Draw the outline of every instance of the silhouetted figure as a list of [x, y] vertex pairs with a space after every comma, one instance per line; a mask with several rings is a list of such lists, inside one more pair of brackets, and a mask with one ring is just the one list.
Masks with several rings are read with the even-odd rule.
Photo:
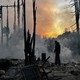
[[55, 55], [55, 64], [57, 65], [61, 65], [60, 58], [60, 43], [57, 41], [55, 41], [55, 51], [54, 49]]

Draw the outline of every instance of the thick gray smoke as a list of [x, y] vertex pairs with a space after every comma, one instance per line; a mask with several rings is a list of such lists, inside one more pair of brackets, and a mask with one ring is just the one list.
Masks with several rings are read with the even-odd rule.
[[[24, 53], [24, 42], [23, 37], [22, 33], [23, 35], [23, 30], [21, 29], [22, 30], [15, 32], [17, 33], [12, 34], [10, 38], [9, 39], [9, 44], [10, 45], [6, 46], [6, 41], [2, 47], [2, 45], [0, 45], [0, 58], [11, 58], [24, 59], [25, 58]], [[36, 35], [36, 54], [35, 52], [36, 57], [40, 57], [41, 59], [41, 53], [46, 53], [47, 57], [50, 56], [50, 61], [53, 62], [54, 62], [55, 57], [55, 53], [53, 52], [49, 52], [46, 46], [45, 42], [45, 38], [41, 39], [43, 38], [40, 38], [40, 36]], [[60, 54], [61, 58], [61, 62], [72, 62], [73, 61], [71, 51], [70, 49], [64, 46], [63, 46], [62, 42], [60, 42], [61, 44], [61, 56]], [[3, 40], [5, 41], [7, 40]]]

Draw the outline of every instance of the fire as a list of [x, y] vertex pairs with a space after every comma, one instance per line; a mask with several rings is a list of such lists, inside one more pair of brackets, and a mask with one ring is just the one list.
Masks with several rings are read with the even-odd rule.
[[64, 33], [64, 31], [60, 29], [56, 29], [58, 30], [52, 30], [48, 32], [47, 31], [40, 33], [42, 32], [38, 33], [41, 37], [47, 37], [56, 38], [60, 35]]

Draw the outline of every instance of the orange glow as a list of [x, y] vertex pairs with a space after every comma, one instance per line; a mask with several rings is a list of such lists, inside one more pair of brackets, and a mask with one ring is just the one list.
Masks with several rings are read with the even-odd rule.
[[[64, 29], [61, 28], [62, 24], [61, 26], [62, 19], [58, 16], [62, 13], [59, 12], [61, 12], [57, 7], [50, 5], [49, 4], [46, 8], [45, 5], [42, 10], [41, 8], [42, 11], [38, 13], [37, 14], [37, 34], [38, 34], [42, 37], [54, 37], [55, 38], [59, 36], [57, 35], [62, 35], [60, 34], [64, 33]], [[39, 10], [39, 9], [38, 8], [38, 10]]]
[[62, 31], [61, 33], [60, 29], [57, 33], [55, 31], [51, 32], [40, 33], [39, 35], [41, 35], [41, 37], [49, 37], [56, 38], [63, 33]]
[[[36, 8], [37, 6], [36, 15], [36, 34], [38, 34], [42, 37], [53, 37], [55, 38], [59, 35], [63, 34], [65, 30], [65, 28], [68, 28], [70, 32], [72, 29], [73, 31], [72, 26], [70, 29], [69, 25], [70, 27], [74, 22], [75, 24], [75, 19], [72, 18], [72, 16], [73, 16], [71, 12], [73, 12], [73, 10], [69, 9], [63, 9], [67, 6], [66, 3], [68, 0], [36, 0]], [[33, 11], [32, 0], [26, 0], [26, 23], [27, 31], [29, 28], [30, 32], [34, 33], [33, 32]], [[11, 30], [13, 29], [14, 19], [14, 10], [13, 8], [9, 8], [9, 25]], [[3, 26], [7, 25], [6, 24], [6, 8], [4, 8], [4, 12], [3, 14], [4, 20], [3, 18], [4, 23]], [[21, 9], [21, 15], [20, 19], [21, 17], [21, 21], [20, 23], [22, 28], [22, 7]], [[8, 2], [6, 2], [6, 0], [2, 0], [2, 2], [5, 6]], [[14, 0], [10, 1], [9, 2], [9, 3], [13, 5], [14, 4]], [[17, 16], [16, 14], [16, 18], [17, 20]]]
[[58, 34], [51, 32], [47, 33], [42, 34], [42, 37], [52, 37], [56, 38], [58, 35]]

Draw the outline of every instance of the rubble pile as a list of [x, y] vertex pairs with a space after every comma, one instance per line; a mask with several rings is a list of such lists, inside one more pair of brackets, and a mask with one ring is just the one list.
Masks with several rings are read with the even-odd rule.
[[[44, 65], [45, 72], [50, 72], [48, 74], [49, 80], [79, 80], [80, 78], [80, 62], [76, 63], [75, 62], [69, 63], [61, 64], [61, 66], [56, 65], [53, 63], [46, 62], [48, 63]], [[24, 60], [8, 60], [9, 64], [8, 68], [6, 70], [3, 66], [2, 70], [1, 67], [0, 68], [0, 80], [24, 80], [24, 75], [22, 73], [22, 69], [26, 68], [25, 67], [24, 64]], [[45, 77], [44, 80], [46, 80]], [[4, 60], [3, 63], [5, 62]], [[1, 60], [0, 62], [2, 62]], [[0, 65], [1, 66], [3, 64]], [[5, 67], [7, 67], [6, 65]]]

